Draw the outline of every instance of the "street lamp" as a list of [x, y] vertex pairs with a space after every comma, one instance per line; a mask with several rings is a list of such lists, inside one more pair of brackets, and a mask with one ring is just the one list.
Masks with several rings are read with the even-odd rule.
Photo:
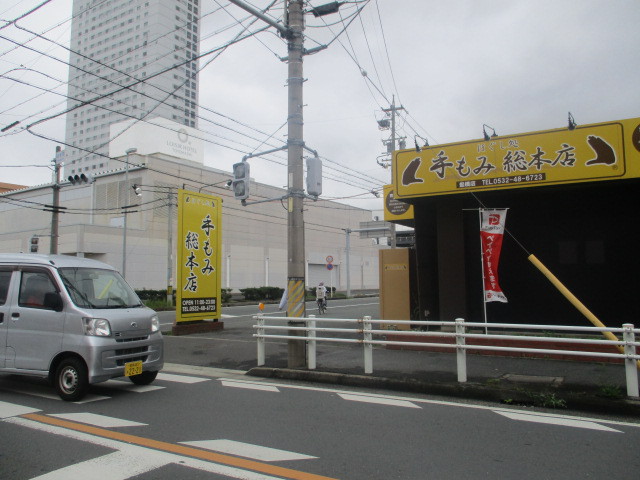
[[124, 221], [123, 222], [123, 236], [122, 259], [122, 274], [123, 278], [126, 278], [126, 255], [127, 233], [127, 209], [129, 205], [129, 188], [128, 184], [129, 178], [128, 174], [129, 172], [129, 155], [137, 152], [137, 148], [130, 148], [126, 150], [125, 186], [124, 191], [125, 189], [126, 194], [126, 204], [123, 208]]

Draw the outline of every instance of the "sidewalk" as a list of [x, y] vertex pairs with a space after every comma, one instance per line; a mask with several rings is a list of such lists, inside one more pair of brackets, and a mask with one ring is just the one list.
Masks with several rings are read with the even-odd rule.
[[337, 385], [422, 393], [491, 401], [505, 405], [522, 405], [640, 416], [640, 401], [628, 399], [626, 393], [625, 369], [623, 365], [573, 361], [501, 357], [486, 355], [467, 355], [467, 383], [458, 383], [455, 354], [401, 350], [389, 350], [383, 347], [374, 347], [373, 360], [373, 374], [364, 375], [363, 346], [347, 344], [319, 344], [317, 350], [317, 370], [287, 368], [288, 349], [286, 341], [267, 341], [265, 367], [257, 367], [256, 342], [251, 331], [224, 331], [179, 337], [165, 336], [165, 362], [206, 367], [212, 367], [246, 371], [251, 376], [314, 382]]

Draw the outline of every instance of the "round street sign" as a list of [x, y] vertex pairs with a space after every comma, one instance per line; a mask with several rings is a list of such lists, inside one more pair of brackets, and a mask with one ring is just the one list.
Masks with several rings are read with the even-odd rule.
[[332, 263], [328, 263], [326, 267], [328, 271], [329, 270], [331, 270], [335, 267], [334, 266]]
[[330, 255], [326, 257], [326, 261], [329, 265], [330, 264], [333, 262], [334, 258]]

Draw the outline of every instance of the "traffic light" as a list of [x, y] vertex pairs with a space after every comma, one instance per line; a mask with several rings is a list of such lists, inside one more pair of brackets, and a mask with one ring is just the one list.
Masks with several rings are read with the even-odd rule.
[[70, 183], [74, 185], [82, 184], [85, 183], [89, 184], [94, 182], [93, 178], [90, 174], [86, 174], [82, 173], [82, 174], [71, 175], [67, 178]]
[[233, 164], [233, 180], [231, 185], [235, 198], [243, 200], [249, 197], [250, 183], [250, 165], [245, 161]]
[[30, 252], [33, 253], [37, 253], [38, 251], [38, 249], [39, 237], [38, 237], [34, 235], [30, 239]]

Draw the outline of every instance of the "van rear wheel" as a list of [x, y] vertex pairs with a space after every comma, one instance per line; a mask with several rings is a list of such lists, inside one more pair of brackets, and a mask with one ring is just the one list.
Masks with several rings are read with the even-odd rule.
[[62, 399], [66, 401], [77, 401], [84, 397], [88, 390], [89, 386], [87, 369], [83, 361], [79, 359], [71, 357], [61, 361], [56, 369], [54, 380], [54, 384], [57, 392]]
[[148, 385], [154, 381], [159, 371], [145, 371], [140, 374], [129, 377], [132, 382], [137, 385]]

